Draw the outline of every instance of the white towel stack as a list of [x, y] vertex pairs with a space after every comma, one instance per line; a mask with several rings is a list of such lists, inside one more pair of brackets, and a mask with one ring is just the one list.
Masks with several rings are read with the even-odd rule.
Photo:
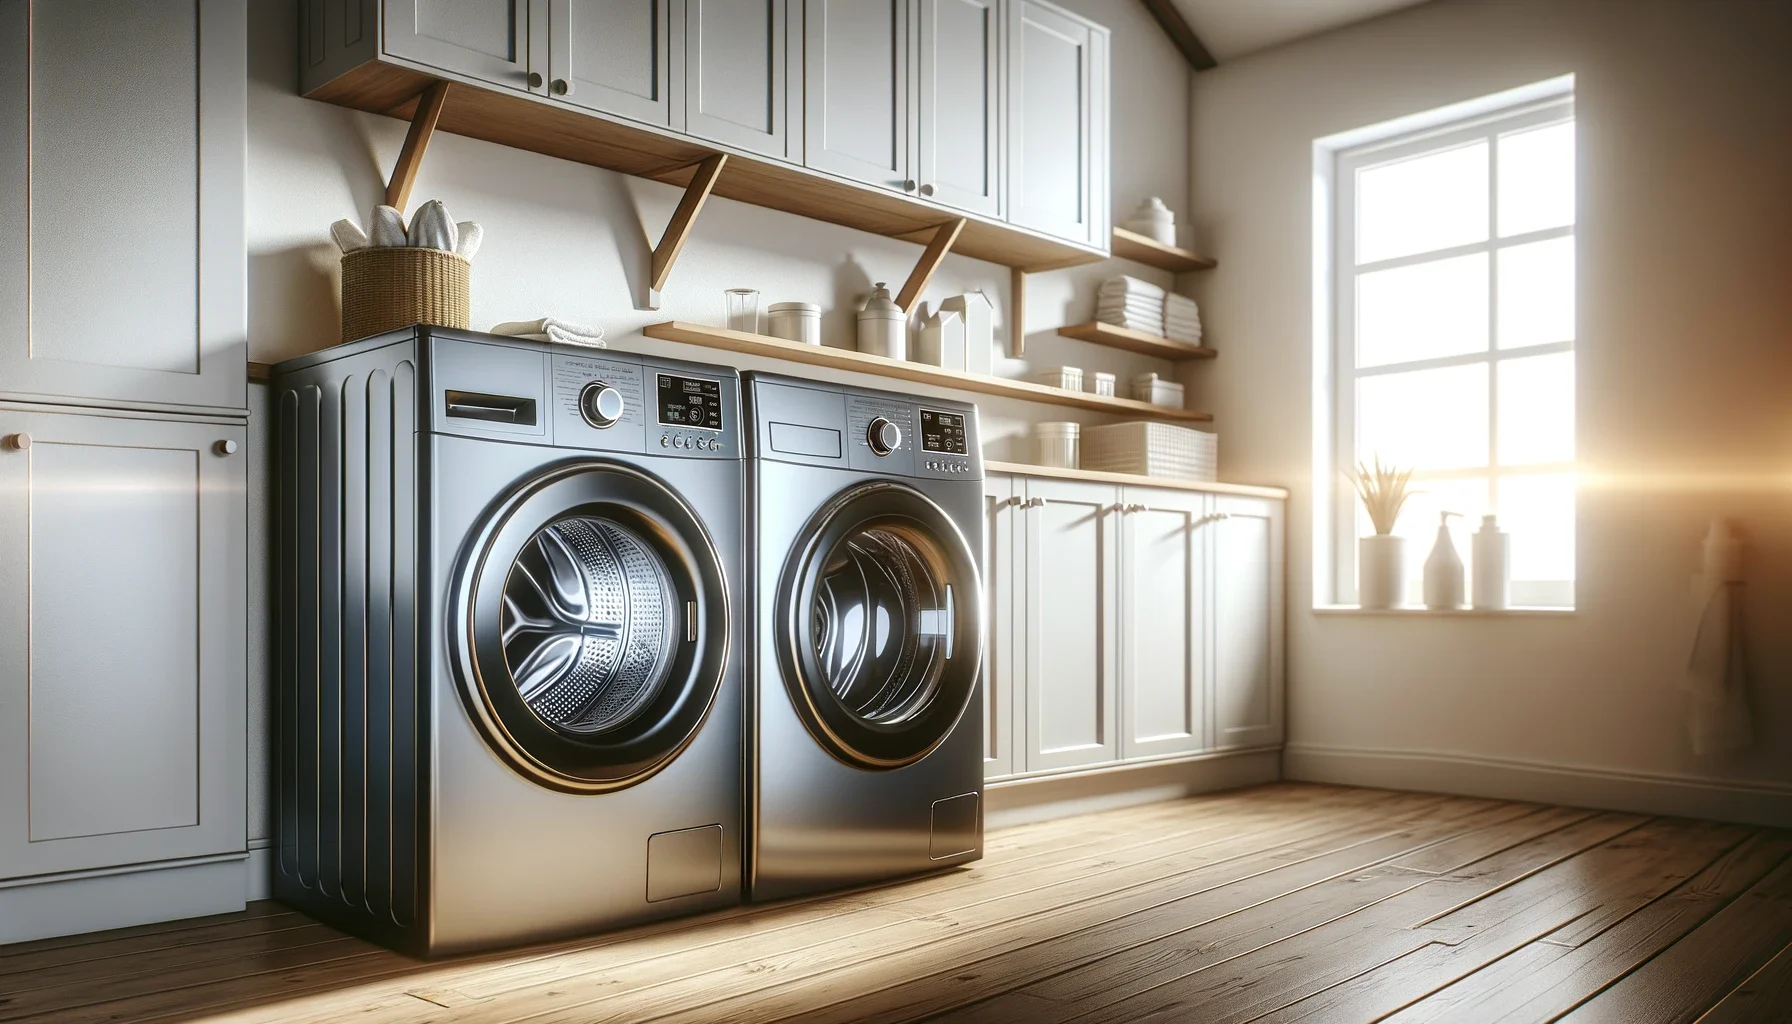
[[454, 253], [470, 261], [476, 253], [484, 236], [481, 226], [473, 221], [453, 222], [440, 200], [430, 200], [419, 207], [407, 229], [401, 210], [384, 204], [375, 207], [370, 218], [371, 231], [366, 231], [349, 219], [338, 220], [331, 227], [332, 237], [344, 255], [366, 247], [408, 247], [431, 248]]
[[552, 318], [542, 318], [537, 320], [500, 323], [491, 328], [491, 334], [555, 343], [577, 345], [593, 348], [607, 348], [603, 329]]
[[1166, 296], [1164, 311], [1164, 336], [1171, 340], [1194, 346], [1202, 345], [1203, 333], [1198, 307], [1193, 299], [1171, 292]]
[[1118, 276], [1103, 282], [1098, 292], [1096, 315], [1098, 321], [1162, 337], [1165, 331], [1165, 291], [1160, 287], [1130, 276]]

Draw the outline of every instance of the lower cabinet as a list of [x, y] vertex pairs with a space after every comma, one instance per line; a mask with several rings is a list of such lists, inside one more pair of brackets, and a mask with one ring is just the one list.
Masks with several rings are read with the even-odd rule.
[[15, 879], [244, 852], [245, 840], [245, 426], [240, 422], [203, 422], [0, 406], [0, 879]]
[[1283, 737], [1283, 503], [1281, 499], [992, 474], [986, 482], [990, 648], [986, 681], [986, 778], [995, 779], [1213, 751], [1277, 746]]

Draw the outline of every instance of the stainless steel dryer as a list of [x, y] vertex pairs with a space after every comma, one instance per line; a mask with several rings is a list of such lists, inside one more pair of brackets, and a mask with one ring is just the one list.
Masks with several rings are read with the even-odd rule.
[[408, 952], [427, 956], [532, 940], [724, 906], [739, 900], [742, 493], [738, 375], [730, 369], [422, 327], [368, 339], [281, 364], [276, 380], [279, 535], [279, 842], [275, 894], [304, 912]]
[[748, 692], [747, 883], [751, 899], [773, 899], [908, 874], [978, 859], [982, 848], [982, 761], [980, 675], [984, 625], [979, 560], [983, 544], [982, 467], [974, 406], [748, 372], [744, 378], [750, 429], [749, 502], [756, 649]]

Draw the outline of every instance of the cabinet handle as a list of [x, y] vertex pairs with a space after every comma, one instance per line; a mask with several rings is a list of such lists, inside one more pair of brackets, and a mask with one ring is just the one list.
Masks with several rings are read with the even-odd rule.
[[1150, 511], [1149, 506], [1139, 503], [1128, 504], [1126, 511], [1128, 513], [1141, 513]]
[[8, 448], [19, 451], [28, 450], [32, 444], [32, 438], [28, 433], [20, 432], [6, 436], [5, 443]]
[[1044, 506], [1046, 502], [1044, 498], [1040, 497], [1031, 497], [1026, 500], [1025, 507], [1030, 508], [1036, 508]]
[[917, 188], [917, 182], [912, 179], [908, 179], [903, 182], [903, 188], [905, 192], [914, 192]]
[[235, 454], [239, 449], [239, 445], [235, 440], [229, 439], [224, 439], [216, 442], [213, 447], [214, 452], [221, 457], [227, 457]]
[[552, 86], [553, 92], [559, 95], [571, 95], [573, 91], [573, 85], [568, 79], [553, 79]]
[[527, 74], [526, 80], [529, 88], [534, 89], [539, 89], [543, 84], [545, 78], [538, 72], [532, 71]]
[[934, 186], [930, 183], [921, 185], [919, 190], [922, 195], [931, 197], [935, 191]]
[[998, 504], [998, 507], [1006, 507], [1021, 506], [1026, 504], [1026, 499], [1016, 496], [1010, 496]]

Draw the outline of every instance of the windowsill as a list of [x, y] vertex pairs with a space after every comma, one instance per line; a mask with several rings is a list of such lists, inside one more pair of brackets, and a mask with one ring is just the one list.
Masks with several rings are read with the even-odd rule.
[[1463, 608], [1459, 609], [1433, 609], [1420, 606], [1409, 606], [1386, 609], [1369, 609], [1348, 605], [1314, 605], [1313, 612], [1320, 615], [1420, 617], [1568, 617], [1577, 615], [1578, 609], [1570, 607], [1512, 607], [1496, 610]]

